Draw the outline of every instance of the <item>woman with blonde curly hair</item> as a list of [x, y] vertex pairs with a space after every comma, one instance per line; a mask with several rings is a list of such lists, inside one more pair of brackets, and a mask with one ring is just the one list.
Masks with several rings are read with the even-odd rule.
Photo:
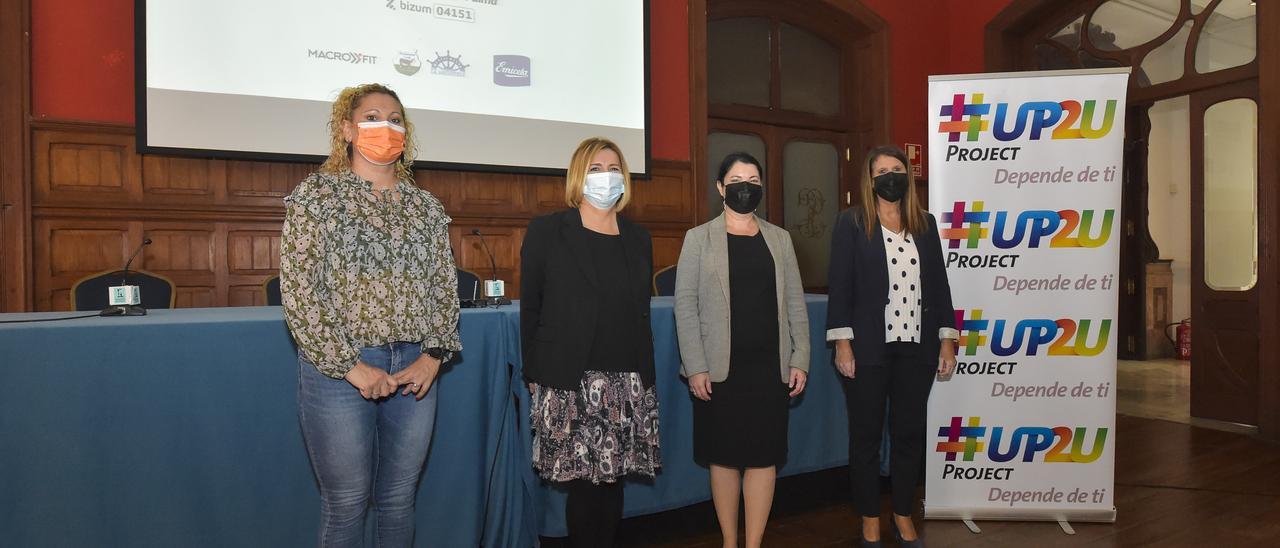
[[415, 496], [434, 425], [438, 390], [431, 388], [443, 362], [460, 349], [456, 272], [448, 238], [449, 218], [439, 200], [414, 184], [411, 171], [414, 151], [413, 128], [396, 93], [381, 84], [368, 84], [344, 89], [333, 104], [330, 122], [331, 152], [319, 171], [306, 177], [285, 200], [287, 207], [281, 246], [281, 290], [285, 318], [299, 350], [298, 400], [300, 424], [322, 496], [320, 546], [360, 546], [364, 540], [363, 524], [372, 498], [379, 546], [409, 546], [413, 544]]

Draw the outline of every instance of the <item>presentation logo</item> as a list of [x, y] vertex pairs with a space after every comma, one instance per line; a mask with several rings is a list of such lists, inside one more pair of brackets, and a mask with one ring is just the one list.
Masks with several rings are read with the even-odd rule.
[[1033, 101], [1019, 104], [1011, 111], [1010, 103], [996, 103], [994, 119], [989, 120], [984, 117], [991, 115], [993, 104], [985, 102], [985, 93], [967, 94], [954, 94], [952, 103], [941, 106], [939, 113], [943, 119], [939, 124], [938, 132], [948, 134], [948, 142], [977, 141], [983, 133], [989, 133], [998, 141], [1005, 142], [1017, 140], [1024, 137], [1032, 141], [1041, 140], [1046, 130], [1050, 130], [1049, 139], [1098, 139], [1107, 135], [1113, 128], [1118, 99], [1106, 99], [1101, 120], [1097, 119], [1099, 100]]
[[417, 49], [413, 51], [398, 51], [399, 55], [394, 66], [395, 70], [401, 74], [411, 76], [417, 73], [421, 68], [422, 62], [418, 54]]
[[[1019, 356], [1038, 356], [1045, 347], [1047, 356], [1098, 356], [1108, 347], [1112, 319], [1053, 319], [1032, 318], [1015, 320], [983, 318], [983, 309], [957, 309], [955, 313], [955, 322], [960, 328], [959, 349], [962, 355], [973, 356], [983, 349], [998, 357]], [[1098, 326], [1096, 339], [1090, 344], [1089, 340], [1095, 325]]]
[[1101, 224], [1094, 230], [1099, 216], [1097, 210], [1026, 210], [1013, 215], [1008, 211], [985, 211], [983, 200], [967, 203], [963, 201], [954, 202], [952, 211], [943, 213], [940, 233], [950, 249], [964, 248], [977, 249], [980, 241], [989, 240], [996, 249], [1010, 249], [1021, 246], [1034, 249], [1048, 243], [1049, 248], [1098, 248], [1108, 243], [1112, 232], [1116, 209], [1101, 210]]
[[457, 77], [465, 76], [468, 65], [463, 63], [461, 59], [461, 54], [453, 56], [450, 50], [446, 50], [446, 54], [442, 55], [435, 51], [435, 59], [428, 61], [431, 66], [430, 72], [436, 75], [459, 76]]
[[[1003, 463], [1018, 460], [1025, 462], [1066, 463], [1090, 463], [1099, 459], [1105, 450], [1109, 427], [1070, 427], [1020, 426], [1006, 430], [1006, 426], [983, 426], [979, 416], [968, 417], [952, 416], [949, 425], [940, 427], [937, 436], [943, 440], [936, 444], [935, 452], [943, 453], [946, 461], [953, 462], [959, 457], [962, 462], [973, 462], [976, 455], [985, 455], [990, 462]], [[1092, 446], [1086, 453], [1084, 447], [1092, 429]]]
[[375, 64], [378, 57], [359, 52], [311, 49], [307, 49], [307, 57], [310, 58], [344, 62], [352, 64]]
[[493, 82], [498, 85], [509, 87], [523, 87], [531, 85], [531, 61], [529, 57], [520, 55], [494, 55], [493, 60]]

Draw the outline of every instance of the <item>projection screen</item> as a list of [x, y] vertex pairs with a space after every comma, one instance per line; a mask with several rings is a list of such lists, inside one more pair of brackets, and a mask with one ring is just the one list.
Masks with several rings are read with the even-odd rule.
[[417, 158], [424, 167], [531, 173], [562, 173], [575, 146], [585, 137], [604, 136], [620, 144], [634, 174], [648, 172], [647, 2], [642, 0], [451, 0], [447, 3], [395, 0], [223, 0], [216, 2], [185, 0], [139, 0], [137, 69], [138, 145], [140, 152], [276, 160], [315, 160], [328, 154], [327, 122], [331, 103], [343, 87], [361, 83], [381, 82], [396, 90], [417, 130]]

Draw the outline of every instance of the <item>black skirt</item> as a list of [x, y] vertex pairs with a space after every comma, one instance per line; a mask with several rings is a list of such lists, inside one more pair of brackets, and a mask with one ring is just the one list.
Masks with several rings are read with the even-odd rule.
[[768, 467], [782, 464], [786, 458], [789, 391], [780, 374], [776, 286], [773, 259], [761, 233], [751, 237], [728, 235], [730, 293], [730, 372], [724, 382], [713, 383], [710, 402], [694, 399], [694, 456], [698, 463], [738, 467]]
[[759, 467], [780, 466], [786, 459], [789, 399], [787, 386], [780, 382], [779, 367], [775, 358], [773, 362], [742, 363], [732, 364], [730, 374], [724, 383], [712, 383], [711, 401], [694, 400], [694, 457], [698, 463], [737, 467]]

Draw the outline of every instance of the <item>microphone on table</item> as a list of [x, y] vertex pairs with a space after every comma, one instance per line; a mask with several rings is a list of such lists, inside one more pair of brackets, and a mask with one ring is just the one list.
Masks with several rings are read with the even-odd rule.
[[511, 301], [505, 297], [505, 283], [497, 278], [496, 257], [488, 246], [483, 234], [479, 229], [473, 229], [472, 234], [480, 238], [481, 243], [485, 250], [491, 262], [492, 276], [491, 280], [485, 280], [485, 295], [491, 304], [497, 306], [505, 304], [510, 304]]
[[108, 287], [108, 294], [109, 306], [100, 312], [100, 316], [137, 316], [146, 315], [146, 310], [140, 304], [141, 300], [140, 289], [137, 285], [128, 285], [127, 277], [130, 266], [145, 246], [150, 245], [153, 241], [149, 238], [144, 238], [143, 242], [138, 246], [126, 262], [123, 269], [120, 285]]

